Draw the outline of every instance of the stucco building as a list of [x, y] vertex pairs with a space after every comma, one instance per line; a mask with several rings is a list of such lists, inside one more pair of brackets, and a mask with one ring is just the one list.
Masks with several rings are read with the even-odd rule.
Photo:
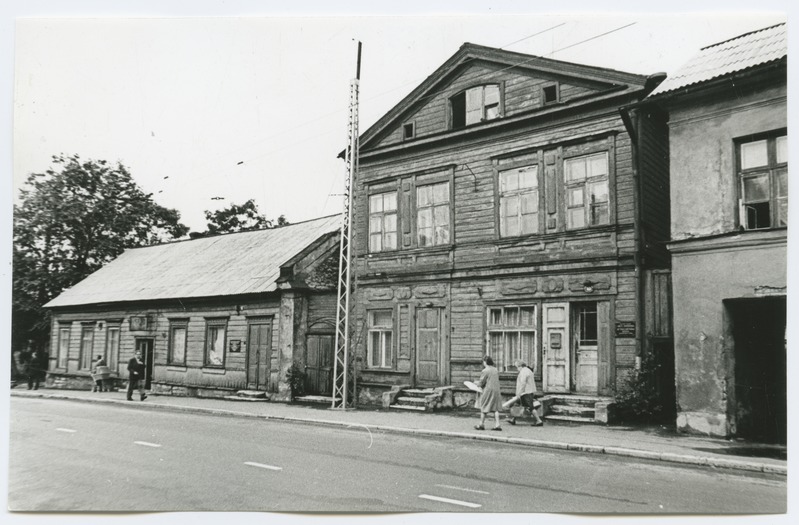
[[671, 240], [669, 247], [672, 254], [678, 429], [718, 436], [737, 436], [784, 442], [786, 438], [786, 295], [788, 178], [787, 99], [787, 24], [781, 24], [708, 46], [659, 86], [646, 101], [668, 112], [671, 192]]

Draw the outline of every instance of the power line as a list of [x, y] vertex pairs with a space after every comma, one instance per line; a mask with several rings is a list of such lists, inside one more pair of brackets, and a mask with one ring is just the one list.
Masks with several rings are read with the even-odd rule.
[[557, 25], [530, 35], [500, 47], [499, 49], [504, 49], [518, 43], [529, 39], [557, 28], [562, 26], [566, 24], [565, 22]]
[[556, 53], [587, 42], [607, 35], [626, 28], [631, 26], [637, 24], [637, 22], [633, 22], [631, 23], [614, 29], [609, 31], [589, 38], [571, 45], [553, 51], [545, 56], [550, 56]]

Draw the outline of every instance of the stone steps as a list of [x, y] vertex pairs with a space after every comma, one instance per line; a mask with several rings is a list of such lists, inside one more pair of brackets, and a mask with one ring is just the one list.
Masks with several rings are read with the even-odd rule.
[[597, 424], [595, 425], [603, 424], [602, 422], [595, 420], [592, 416], [591, 418], [574, 416], [556, 415], [547, 415], [543, 418], [547, 421], [556, 421], [572, 423], [591, 424]]
[[394, 409], [414, 411], [420, 411], [424, 412], [426, 410], [424, 406], [411, 405], [393, 404], [395, 405], [390, 405], [389, 408]]

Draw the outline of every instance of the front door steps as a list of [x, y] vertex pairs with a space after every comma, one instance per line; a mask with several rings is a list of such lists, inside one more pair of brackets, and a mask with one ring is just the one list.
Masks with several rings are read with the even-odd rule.
[[413, 388], [409, 385], [397, 385], [392, 387], [390, 391], [383, 393], [382, 404], [384, 408], [426, 412], [434, 411], [453, 408], [453, 386], [425, 388]]
[[548, 394], [539, 399], [542, 404], [543, 418], [548, 421], [589, 424], [608, 424], [614, 403], [613, 398], [600, 396], [572, 394]]

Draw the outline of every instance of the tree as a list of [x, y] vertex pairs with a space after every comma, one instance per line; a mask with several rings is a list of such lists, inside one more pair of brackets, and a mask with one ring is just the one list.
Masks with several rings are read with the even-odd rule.
[[207, 222], [207, 231], [200, 233], [191, 233], [192, 238], [221, 234], [279, 227], [289, 224], [283, 215], [279, 216], [275, 224], [258, 211], [258, 207], [252, 198], [240, 205], [233, 203], [229, 207], [213, 212], [206, 210], [205, 215]]
[[179, 212], [157, 204], [137, 186], [126, 167], [119, 162], [115, 167], [103, 160], [82, 161], [78, 155], [68, 156], [53, 156], [54, 167], [44, 173], [31, 173], [20, 192], [20, 204], [14, 206], [13, 242], [12, 348], [19, 348], [29, 340], [41, 346], [46, 341], [49, 330], [49, 315], [41, 307], [65, 289], [75, 284], [118, 256], [128, 248], [161, 242], [185, 236], [189, 229], [179, 222]]

